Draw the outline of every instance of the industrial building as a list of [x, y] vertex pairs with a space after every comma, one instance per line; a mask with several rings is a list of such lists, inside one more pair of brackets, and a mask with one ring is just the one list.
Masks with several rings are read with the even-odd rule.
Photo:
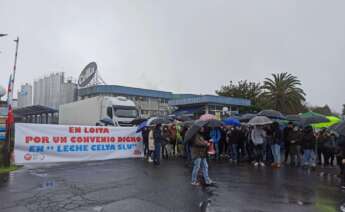
[[18, 108], [26, 107], [27, 106], [31, 106], [33, 102], [33, 90], [32, 85], [28, 84], [30, 83], [24, 83], [26, 84], [22, 85], [21, 84], [20, 91], [18, 91], [17, 100], [18, 98]]
[[[250, 100], [245, 99], [210, 95], [176, 94], [166, 91], [138, 88], [116, 85], [106, 85], [98, 73], [96, 62], [91, 62], [84, 68], [79, 77], [78, 84], [69, 79], [65, 79], [64, 73], [54, 73], [40, 79], [34, 81], [33, 92], [32, 91], [32, 86], [28, 84], [23, 85], [18, 94], [20, 108], [15, 111], [25, 122], [46, 123], [56, 123], [58, 110], [60, 105], [83, 99], [99, 96], [122, 96], [134, 101], [142, 117], [163, 116], [172, 114], [193, 116], [195, 118], [202, 114], [207, 113], [219, 116], [225, 113], [238, 113], [239, 107], [251, 106]], [[31, 106], [30, 101], [33, 97], [33, 106]]]
[[84, 88], [80, 88], [78, 91], [78, 98], [83, 99], [98, 96], [123, 96], [134, 101], [139, 109], [142, 116], [146, 117], [153, 116], [157, 116], [168, 115], [172, 111], [168, 104], [168, 101], [173, 98], [173, 93], [169, 92], [154, 90], [137, 88], [115, 85], [97, 85]]
[[83, 99], [98, 96], [123, 96], [134, 101], [140, 110], [141, 114], [145, 117], [161, 115], [167, 115], [173, 113], [177, 115], [188, 115], [197, 117], [202, 114], [207, 113], [218, 115], [222, 114], [224, 112], [238, 113], [239, 107], [244, 107], [252, 105], [249, 99], [245, 99], [228, 97], [224, 97], [212, 95], [177, 94], [170, 92], [121, 86], [117, 85], [96, 85], [91, 87], [81, 88], [78, 91], [78, 98]]
[[71, 102], [76, 101], [77, 97], [77, 84], [71, 79], [66, 79], [63, 72], [58, 73], [53, 73], [48, 76], [42, 78], [34, 81], [34, 86], [33, 105], [39, 105], [46, 106], [51, 108], [56, 109], [62, 104]]

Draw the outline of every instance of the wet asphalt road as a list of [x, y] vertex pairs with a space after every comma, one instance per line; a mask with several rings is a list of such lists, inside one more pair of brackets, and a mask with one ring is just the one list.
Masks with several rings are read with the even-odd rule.
[[171, 161], [163, 161], [161, 167], [154, 167], [146, 162], [139, 160], [117, 160], [77, 163], [73, 163], [27, 166], [9, 175], [0, 175], [0, 211], [33, 211], [37, 212], [60, 211], [91, 211], [95, 212], [106, 211], [155, 211], [159, 212], [170, 211], [220, 211], [235, 212], [239, 211], [248, 212], [285, 212], [289, 211], [298, 212], [307, 212], [323, 211], [327, 212], [338, 211], [340, 206], [345, 200], [345, 193], [338, 188], [339, 181], [333, 174], [335, 170], [328, 171], [333, 175], [320, 177], [319, 172], [309, 172], [305, 170], [292, 168], [284, 168], [276, 171], [269, 168], [255, 168], [249, 165], [235, 166], [225, 162], [210, 163], [210, 177], [217, 182], [215, 186], [205, 188], [199, 187], [191, 187], [190, 182], [190, 169], [185, 166], [183, 160]]

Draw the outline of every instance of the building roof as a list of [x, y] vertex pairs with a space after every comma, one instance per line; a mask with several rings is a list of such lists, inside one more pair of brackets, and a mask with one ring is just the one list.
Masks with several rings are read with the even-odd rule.
[[78, 95], [81, 96], [93, 95], [102, 94], [113, 94], [124, 95], [137, 96], [150, 97], [157, 98], [172, 99], [173, 94], [170, 92], [154, 90], [130, 87], [115, 85], [98, 85], [89, 87], [85, 88], [82, 88], [78, 90]]
[[169, 105], [173, 106], [190, 105], [211, 103], [218, 104], [226, 105], [247, 106], [251, 106], [251, 101], [247, 99], [236, 98], [230, 97], [226, 97], [211, 95], [206, 95], [184, 94], [174, 94], [170, 92], [155, 90], [138, 88], [130, 87], [115, 85], [96, 85], [86, 88], [82, 88], [78, 90], [78, 95], [81, 96], [95, 95], [108, 94], [112, 94], [130, 96], [141, 96], [146, 97], [161, 98], [170, 100]]
[[226, 105], [245, 106], [249, 106], [251, 105], [251, 101], [247, 99], [236, 98], [232, 97], [228, 97], [209, 95], [201, 95], [203, 96], [198, 96], [187, 98], [170, 100], [168, 105], [175, 106], [189, 105], [206, 104], [219, 104]]
[[48, 107], [40, 105], [34, 105], [32, 106], [31, 106], [20, 108], [15, 109], [14, 112], [15, 116], [23, 116], [34, 115], [38, 115], [46, 113], [53, 113], [58, 112], [58, 110]]

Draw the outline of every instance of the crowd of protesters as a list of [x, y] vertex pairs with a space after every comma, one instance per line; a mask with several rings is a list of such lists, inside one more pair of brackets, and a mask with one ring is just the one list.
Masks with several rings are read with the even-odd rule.
[[[203, 175], [205, 184], [209, 184], [213, 183], [208, 174], [208, 160], [227, 160], [233, 164], [249, 163], [256, 167], [261, 167], [270, 166], [275, 169], [279, 169], [282, 165], [294, 167], [302, 167], [308, 169], [314, 170], [317, 165], [322, 166], [326, 168], [330, 167], [339, 166], [341, 171], [340, 176], [345, 187], [345, 145], [344, 138], [340, 137], [326, 129], [316, 132], [309, 126], [302, 128], [295, 125], [290, 121], [286, 127], [282, 127], [276, 122], [270, 125], [260, 126], [250, 126], [246, 125], [236, 126], [221, 126], [216, 128], [202, 127], [191, 141], [185, 142], [184, 137], [189, 127], [178, 124], [163, 125], [159, 124], [153, 126], [144, 128], [142, 131], [145, 149], [145, 155], [149, 162], [153, 162], [156, 166], [160, 164], [161, 154], [163, 159], [168, 159], [180, 157], [192, 162], [193, 166], [192, 177], [192, 185], [198, 185], [197, 176], [200, 169]], [[209, 149], [215, 149], [211, 154]]]

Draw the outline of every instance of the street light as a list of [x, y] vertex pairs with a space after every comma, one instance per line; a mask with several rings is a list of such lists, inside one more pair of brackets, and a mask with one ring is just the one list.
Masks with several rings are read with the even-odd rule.
[[[9, 34], [0, 34], [0, 37], [4, 37], [8, 35]], [[1, 50], [0, 52], [1, 54]]]

